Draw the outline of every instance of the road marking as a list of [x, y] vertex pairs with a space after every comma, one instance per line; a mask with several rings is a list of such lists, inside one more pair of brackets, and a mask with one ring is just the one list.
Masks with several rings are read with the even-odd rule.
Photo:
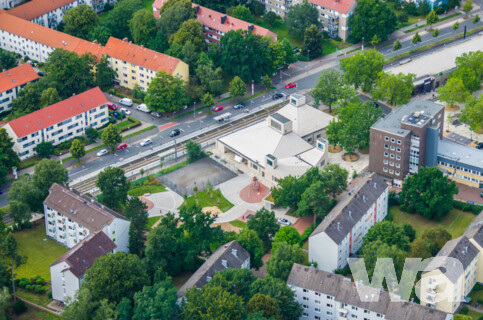
[[179, 123], [174, 122], [170, 122], [170, 123], [165, 124], [158, 127], [159, 131], [161, 132], [171, 127], [178, 125]]

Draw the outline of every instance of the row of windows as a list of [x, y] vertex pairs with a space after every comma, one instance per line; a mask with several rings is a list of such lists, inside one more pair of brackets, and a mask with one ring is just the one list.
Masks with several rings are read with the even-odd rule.
[[391, 153], [390, 155], [388, 152], [384, 152], [384, 157], [396, 158], [396, 160], [401, 160], [401, 156], [397, 155], [396, 156], [393, 154]]
[[400, 175], [400, 171], [395, 171], [392, 169], [388, 169], [386, 166], [385, 168], [384, 166], [383, 171], [387, 173], [388, 171], [390, 174], [394, 174], [398, 176]]
[[385, 144], [384, 147], [385, 149], [389, 149], [393, 151], [396, 150], [397, 152], [401, 152], [401, 148], [397, 147], [396, 149], [394, 146], [390, 146], [387, 144]]

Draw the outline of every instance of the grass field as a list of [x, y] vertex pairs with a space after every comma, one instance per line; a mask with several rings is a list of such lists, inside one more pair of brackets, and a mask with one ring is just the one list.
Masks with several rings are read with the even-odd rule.
[[292, 37], [289, 33], [288, 29], [281, 19], [277, 19], [274, 23], [273, 26], [269, 26], [263, 19], [264, 18], [258, 17], [260, 18], [255, 18], [255, 24], [261, 27], [264, 27], [277, 34], [277, 39], [280, 40], [286, 39], [287, 40], [295, 47], [302, 47], [303, 43], [303, 39], [300, 39]]
[[158, 216], [159, 217], [149, 217], [148, 220], [146, 227], [149, 229], [151, 229], [154, 224], [159, 220], [162, 218]]
[[235, 227], [243, 229], [247, 229], [248, 227], [247, 223], [239, 220], [234, 220], [230, 222], [229, 223]]
[[46, 237], [45, 229], [44, 225], [34, 227], [13, 233], [18, 243], [18, 248], [19, 254], [27, 257], [27, 262], [15, 270], [17, 274], [17, 278], [39, 276], [50, 282], [50, 265], [63, 255], [68, 249], [55, 241]]
[[[200, 207], [206, 207], [217, 206], [222, 212], [226, 212], [228, 210], [233, 207], [233, 204], [228, 201], [221, 193], [219, 190], [213, 190], [213, 199], [211, 199], [210, 194], [208, 190], [204, 190], [196, 194], [196, 198]], [[190, 206], [195, 204], [195, 199], [193, 195], [185, 200], [184, 204]]]
[[29, 301], [35, 304], [45, 307], [53, 300], [49, 299], [46, 293], [42, 294], [36, 294], [30, 291], [25, 290], [21, 288], [17, 288], [16, 292], [19, 297]]
[[398, 225], [402, 225], [406, 223], [411, 224], [416, 231], [419, 237], [424, 230], [440, 226], [444, 228], [455, 238], [463, 234], [465, 230], [474, 219], [476, 216], [470, 212], [466, 212], [456, 209], [451, 210], [449, 214], [443, 218], [440, 222], [429, 220], [420, 215], [402, 212], [398, 206], [394, 206], [389, 209], [393, 216], [393, 222]]
[[135, 188], [132, 189], [128, 191], [128, 195], [130, 195], [134, 197], [138, 197], [143, 195], [147, 193], [158, 193], [166, 191], [165, 185], [164, 187], [163, 185], [157, 186], [152, 186], [148, 185], [146, 186], [142, 186]]
[[35, 308], [28, 305], [27, 306], [27, 311], [18, 316], [14, 316], [13, 319], [16, 320], [57, 320], [62, 318], [60, 317], [52, 314]]

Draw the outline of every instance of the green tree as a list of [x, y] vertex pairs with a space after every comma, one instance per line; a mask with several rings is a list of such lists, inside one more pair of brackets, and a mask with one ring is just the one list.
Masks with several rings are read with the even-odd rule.
[[12, 101], [12, 111], [8, 118], [9, 119], [15, 119], [25, 115], [41, 109], [44, 105], [43, 106], [40, 100], [41, 94], [48, 86], [46, 78], [42, 78], [36, 82], [32, 82], [27, 84], [23, 89], [19, 91], [17, 98]]
[[417, 30], [412, 39], [412, 43], [415, 45], [420, 42], [422, 41], [421, 36], [420, 36], [418, 31]]
[[74, 139], [70, 148], [69, 151], [74, 158], [77, 159], [78, 162], [80, 162], [80, 159], [86, 154], [85, 147], [84, 143], [79, 139]]
[[313, 223], [315, 228], [317, 223], [316, 221], [317, 217], [324, 217], [330, 210], [330, 206], [331, 202], [325, 191], [325, 187], [322, 181], [317, 181], [306, 189], [302, 195], [301, 200], [298, 204], [297, 215], [302, 216], [313, 215]]
[[462, 10], [465, 12], [466, 16], [467, 16], [469, 12], [473, 9], [473, 4], [472, 0], [466, 0], [462, 7]]
[[183, 108], [186, 103], [186, 88], [183, 80], [161, 71], [156, 74], [156, 76], [149, 85], [145, 99], [145, 103], [149, 106], [149, 108], [159, 112], [174, 112]]
[[17, 60], [14, 53], [1, 49], [0, 50], [0, 69], [3, 70], [3, 69], [7, 70], [13, 68], [17, 66]]
[[111, 36], [120, 39], [128, 38], [132, 38], [130, 34], [130, 30], [128, 21], [132, 20], [134, 13], [143, 8], [142, 1], [138, 0], [124, 0], [115, 3], [114, 8], [107, 13], [107, 17], [103, 23], [103, 25], [111, 31]]
[[107, 299], [102, 299], [99, 304], [99, 306], [94, 315], [93, 320], [117, 320], [118, 316], [118, 313], [116, 309], [116, 304], [114, 303], [109, 303]]
[[[42, 159], [34, 168], [33, 181], [33, 185], [39, 190], [43, 197], [42, 201], [48, 196], [50, 187], [55, 183], [62, 185], [67, 186], [69, 180], [68, 176], [68, 172], [66, 168], [55, 160], [53, 159]], [[43, 206], [40, 202], [40, 211], [43, 211]]]
[[480, 16], [478, 14], [474, 14], [476, 15], [473, 17], [472, 23], [476, 24], [477, 23], [480, 21]]
[[184, 22], [191, 19], [196, 19], [196, 15], [195, 10], [192, 6], [190, 1], [180, 1], [168, 7], [161, 13], [161, 16], [157, 23], [158, 27], [164, 36], [169, 39], [171, 35], [175, 34], [183, 23]]
[[389, 221], [382, 221], [377, 223], [372, 227], [368, 230], [367, 234], [363, 237], [364, 244], [372, 242], [379, 240], [384, 243], [388, 244], [390, 246], [395, 245], [400, 249], [405, 251], [409, 251], [409, 239], [405, 232], [404, 228], [393, 223]]
[[452, 25], [452, 28], [455, 32], [459, 27], [459, 22], [457, 21]]
[[273, 26], [276, 21], [280, 19], [280, 18], [275, 12], [271, 11], [270, 11], [265, 14], [264, 14], [263, 18], [264, 22], [266, 22], [269, 26]]
[[451, 73], [450, 78], [454, 78], [461, 79], [463, 83], [464, 88], [470, 93], [480, 89], [481, 85], [481, 79], [478, 74], [479, 70], [477, 69], [473, 69], [467, 66], [461, 66]]
[[320, 23], [318, 19], [319, 15], [318, 10], [306, 1], [302, 3], [291, 6], [286, 16], [285, 20], [285, 24], [288, 29], [290, 34], [298, 38], [302, 38], [306, 29], [308, 29], [312, 25], [320, 26]]
[[178, 229], [169, 227], [165, 225], [160, 225], [150, 231], [147, 238], [147, 245], [145, 250], [146, 264], [148, 266], [150, 274], [152, 274], [159, 269], [171, 274], [175, 274], [181, 270], [185, 270], [184, 257], [180, 256], [187, 250], [183, 242], [183, 238], [179, 239], [179, 233]]
[[94, 128], [87, 128], [85, 131], [86, 136], [91, 140], [95, 140], [99, 135], [99, 132]]
[[[9, 136], [4, 128], [0, 128], [0, 166], [6, 167], [6, 168], [10, 169], [15, 166], [16, 167], [20, 165], [20, 160], [16, 152], [12, 149], [14, 144], [11, 137]], [[24, 90], [20, 91], [21, 92]]]
[[16, 301], [15, 275], [15, 268], [19, 267], [23, 263], [25, 263], [25, 258], [21, 256], [18, 252], [18, 244], [15, 238], [12, 233], [9, 233], [4, 240], [0, 244], [0, 256], [9, 264], [11, 272], [11, 282], [14, 300]]
[[348, 83], [350, 83], [354, 85], [357, 90], [360, 86], [364, 92], [370, 92], [374, 83], [378, 78], [383, 66], [385, 59], [382, 54], [374, 50], [367, 50], [358, 53], [351, 57], [341, 60], [340, 64], [341, 68], [344, 72], [344, 76]]
[[112, 124], [110, 124], [107, 128], [102, 131], [101, 135], [101, 139], [102, 141], [105, 145], [110, 147], [111, 151], [115, 151], [116, 145], [122, 141], [122, 137], [119, 128]]
[[364, 37], [367, 39], [372, 39], [376, 35], [382, 41], [387, 40], [389, 34], [395, 31], [397, 27], [397, 18], [393, 11], [388, 7], [387, 3], [379, 0], [359, 0], [354, 14], [349, 17], [349, 25], [351, 29], [351, 37], [356, 41], [360, 41]]
[[30, 218], [30, 213], [33, 211], [42, 212], [42, 203], [45, 198], [41, 192], [36, 187], [32, 187], [33, 183], [32, 178], [28, 177], [14, 182], [7, 197], [10, 207], [9, 215], [20, 228], [23, 225], [28, 225]]
[[471, 129], [476, 132], [481, 132], [483, 129], [483, 97], [481, 94], [479, 99], [474, 98], [473, 96], [469, 96], [466, 100], [465, 108], [462, 111], [461, 117], [461, 121], [469, 124]]
[[105, 26], [103, 25], [99, 25], [91, 29], [87, 35], [87, 40], [91, 41], [92, 42], [97, 41], [99, 44], [104, 45], [106, 44], [108, 40], [111, 35], [111, 30]]
[[99, 19], [96, 12], [94, 11], [92, 7], [85, 4], [81, 5], [66, 11], [64, 14], [63, 20], [65, 24], [63, 31], [64, 32], [79, 38], [86, 39], [88, 34], [91, 29], [99, 25]]
[[431, 29], [433, 24], [434, 24], [439, 21], [439, 18], [434, 9], [426, 16], [426, 26], [429, 26], [430, 31]]
[[252, 273], [250, 269], [237, 269], [227, 268], [227, 269], [217, 272], [213, 278], [206, 286], [220, 286], [231, 293], [237, 295], [241, 297], [245, 303], [249, 301], [252, 296], [250, 287], [256, 278]]
[[247, 311], [252, 313], [259, 312], [267, 319], [273, 318], [274, 319], [281, 319], [282, 317], [279, 306], [277, 300], [266, 295], [256, 293], [252, 298], [251, 298], [247, 304]]
[[275, 243], [279, 243], [284, 242], [291, 245], [294, 244], [299, 244], [301, 240], [300, 234], [299, 234], [297, 229], [295, 227], [289, 226], [283, 226], [275, 233], [273, 241], [273, 249], [275, 249], [276, 248]]
[[168, 9], [179, 3], [180, 3], [192, 6], [191, 5], [191, 1], [189, 0], [169, 0], [164, 3], [160, 10], [160, 15], [163, 15], [166, 11]]
[[44, 141], [40, 143], [35, 147], [35, 151], [40, 158], [46, 158], [50, 155], [54, 153], [54, 147], [51, 141]]
[[73, 300], [69, 299], [68, 302], [72, 302], [65, 306], [64, 311], [62, 314], [62, 317], [67, 320], [91, 320], [97, 309], [100, 303], [93, 299], [91, 293], [88, 289], [81, 287], [75, 294]]
[[272, 254], [270, 258], [266, 261], [266, 272], [268, 277], [272, 277], [280, 279], [286, 281], [290, 273], [292, 267], [295, 262], [301, 264], [305, 261], [305, 256], [303, 251], [298, 244], [291, 245], [284, 242], [279, 242], [276, 250], [272, 250]]
[[346, 169], [342, 168], [337, 164], [330, 164], [325, 166], [320, 173], [320, 179], [323, 184], [325, 193], [331, 196], [332, 199], [335, 199], [335, 197], [345, 191], [347, 187], [348, 172]]
[[118, 320], [132, 320], [133, 318], [133, 307], [130, 299], [126, 298], [123, 298], [118, 304], [117, 306], [117, 310], [119, 315]]
[[456, 58], [456, 65], [458, 69], [464, 68], [468, 68], [472, 70], [483, 80], [483, 51], [478, 50], [478, 51], [465, 52], [460, 56]]
[[44, 107], [49, 106], [61, 101], [62, 100], [58, 93], [57, 89], [55, 88], [48, 88], [42, 92], [40, 96], [40, 103], [42, 107]]
[[177, 290], [174, 286], [170, 278], [156, 283], [152, 286], [145, 286], [142, 291], [136, 293], [134, 297], [134, 314], [131, 320], [171, 319], [177, 319], [180, 312], [180, 307], [176, 304], [177, 300]]
[[204, 49], [205, 45], [205, 39], [203, 31], [203, 26], [200, 22], [195, 19], [190, 19], [183, 22], [177, 32], [169, 37], [169, 45], [177, 44], [184, 45], [189, 41], [193, 44], [196, 51], [200, 52]]
[[206, 92], [202, 99], [202, 103], [204, 107], [211, 108], [214, 104], [214, 99], [212, 95], [208, 92]]
[[148, 220], [147, 205], [137, 198], [132, 198], [134, 199], [129, 200], [124, 211], [125, 216], [130, 219], [129, 234], [129, 250], [131, 254], [136, 254], [140, 257], [142, 257], [144, 252], [147, 230], [148, 232], [147, 225]]
[[288, 176], [279, 180], [277, 187], [272, 187], [271, 194], [274, 200], [275, 204], [283, 207], [296, 208], [301, 199], [302, 195], [304, 191], [307, 186], [303, 181], [292, 176]]
[[151, 38], [155, 37], [157, 32], [156, 25], [156, 21], [152, 13], [144, 9], [140, 9], [133, 14], [132, 19], [128, 21], [130, 33], [134, 42], [139, 45], [147, 46]]
[[376, 46], [379, 42], [380, 44], [381, 39], [376, 35], [378, 34], [374, 34], [373, 38], [372, 38], [370, 43], [374, 46], [374, 50]]
[[238, 5], [232, 10], [231, 15], [232, 17], [243, 20], [249, 22], [253, 22], [253, 17], [250, 11], [246, 6], [242, 5]]
[[9, 291], [7, 287], [4, 287], [0, 289], [0, 320], [7, 320], [7, 312], [10, 304], [11, 296]]
[[7, 172], [7, 168], [3, 166], [0, 166], [0, 186], [5, 184], [8, 183]]
[[99, 173], [98, 178], [96, 185], [102, 193], [102, 202], [107, 206], [111, 208], [117, 208], [121, 204], [125, 204], [127, 197], [127, 193], [130, 185], [125, 176], [125, 173], [123, 169], [116, 167], [108, 167]]
[[429, 258], [433, 256], [431, 253], [430, 246], [429, 242], [421, 238], [417, 238], [419, 239], [415, 239], [410, 245], [410, 249], [409, 252], [408, 257], [411, 257], [425, 259]]
[[432, 36], [434, 37], [438, 37], [440, 33], [439, 29], [437, 28], [436, 27], [433, 31]]
[[409, 241], [409, 242], [413, 242], [416, 236], [416, 231], [412, 226], [412, 225], [408, 223], [404, 223], [402, 227], [406, 236], [408, 237]]
[[438, 95], [441, 101], [448, 103], [451, 106], [453, 106], [455, 102], [464, 102], [466, 97], [467, 97], [468, 93], [464, 85], [462, 80], [458, 78], [449, 78], [446, 84], [438, 89]]
[[365, 243], [359, 252], [359, 256], [364, 259], [366, 269], [371, 281], [373, 273], [378, 258], [392, 258], [397, 277], [400, 278], [404, 265], [406, 254], [406, 252], [400, 249], [395, 245], [390, 245], [380, 240]]
[[144, 264], [137, 255], [129, 254], [122, 252], [118, 252], [113, 254], [108, 254], [98, 258], [94, 262], [91, 268], [86, 271], [83, 282], [83, 286], [90, 291], [94, 299], [99, 300], [106, 299], [110, 302], [119, 302], [125, 297], [131, 299], [135, 293], [141, 290], [143, 286], [149, 284], [149, 277]]
[[319, 57], [322, 53], [322, 43], [323, 37], [322, 33], [316, 25], [312, 25], [306, 29], [304, 33], [303, 52], [309, 59]]
[[247, 229], [242, 229], [236, 238], [237, 242], [250, 253], [250, 267], [257, 269], [263, 265], [262, 258], [264, 254], [263, 244], [258, 235], [256, 231], [251, 230]]
[[100, 87], [103, 88], [109, 87], [113, 84], [113, 80], [116, 75], [116, 72], [109, 66], [107, 56], [103, 56], [99, 62], [96, 66], [95, 79], [95, 84]]
[[402, 105], [407, 103], [411, 100], [411, 96], [414, 89], [413, 82], [415, 78], [415, 74], [407, 74], [399, 73], [397, 74], [381, 72], [378, 79], [376, 80], [375, 87], [371, 93], [373, 98], [381, 100], [385, 100], [389, 102], [393, 105]]
[[271, 85], [272, 85], [272, 81], [270, 77], [267, 75], [265, 75], [262, 80], [261, 82], [265, 89], [266, 90], [270, 89]]
[[234, 98], [243, 97], [246, 93], [247, 92], [246, 85], [240, 77], [236, 76], [235, 76], [231, 82], [230, 81], [229, 88], [230, 96]]
[[190, 163], [195, 161], [199, 159], [203, 156], [203, 152], [200, 144], [195, 142], [191, 140], [188, 140], [185, 145], [188, 161]]
[[418, 172], [407, 178], [404, 181], [401, 193], [398, 195], [401, 202], [401, 208], [406, 211], [411, 212], [415, 212], [424, 216], [429, 219], [440, 220], [453, 208], [453, 196], [459, 192], [454, 181], [450, 181], [440, 170], [434, 167], [420, 167]]
[[397, 39], [393, 44], [393, 51], [397, 51], [397, 50], [401, 49], [402, 45], [399, 39]]
[[247, 221], [248, 229], [253, 230], [257, 233], [259, 238], [266, 244], [268, 243], [275, 234], [280, 228], [280, 226], [277, 222], [275, 215], [275, 213], [264, 208], [261, 208]]
[[448, 241], [452, 239], [451, 234], [445, 229], [440, 226], [438, 227], [424, 230], [423, 234], [420, 238], [428, 242], [431, 256], [435, 256]]
[[199, 57], [196, 68], [195, 73], [200, 82], [205, 89], [205, 90], [214, 95], [220, 94], [223, 90], [224, 85], [223, 81], [222, 70], [220, 67], [216, 68], [213, 62], [206, 53], [202, 52]]

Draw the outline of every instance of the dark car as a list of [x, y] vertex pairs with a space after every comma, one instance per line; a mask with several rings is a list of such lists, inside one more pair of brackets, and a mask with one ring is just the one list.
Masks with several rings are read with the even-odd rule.
[[283, 98], [285, 96], [281, 93], [276, 93], [272, 95], [272, 99], [275, 100]]
[[235, 108], [233, 109], [240, 109], [244, 107], [244, 104], [241, 102], [239, 103], [233, 107]]
[[179, 129], [175, 129], [171, 131], [169, 135], [170, 137], [174, 137], [180, 135], [181, 131]]
[[377, 102], [373, 101], [372, 100], [372, 105], [377, 108], [379, 107], [379, 104]]
[[478, 149], [483, 149], [483, 142], [481, 142], [477, 144], [476, 147]]
[[43, 71], [39, 71], [38, 73], [37, 71], [38, 76], [43, 77], [45, 76], [45, 73]]

